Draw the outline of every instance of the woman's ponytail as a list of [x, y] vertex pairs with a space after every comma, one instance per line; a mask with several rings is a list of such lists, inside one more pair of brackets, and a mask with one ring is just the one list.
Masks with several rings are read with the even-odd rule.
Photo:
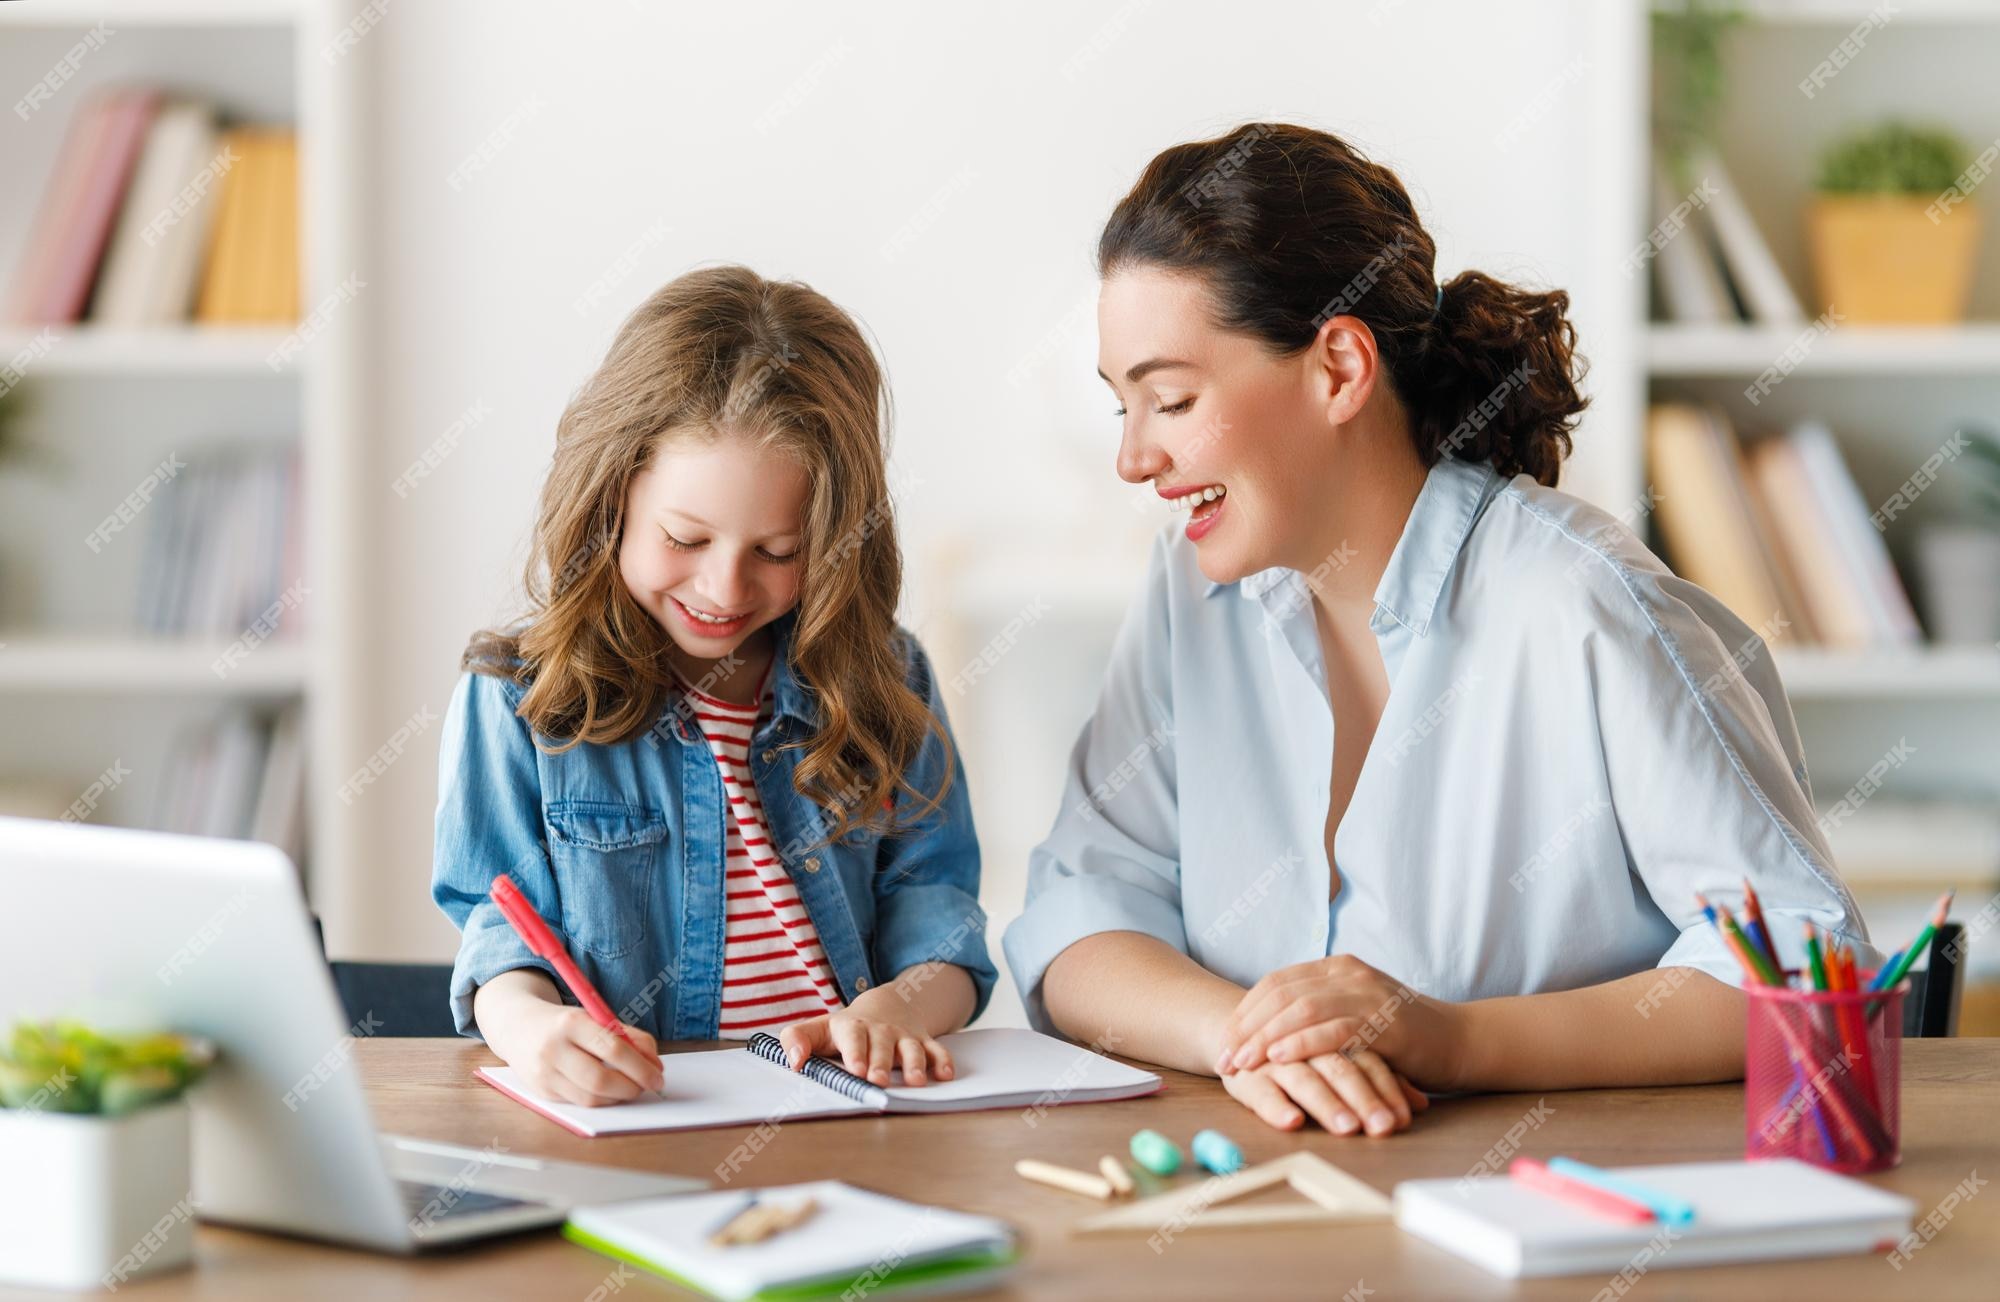
[[1470, 461], [1488, 461], [1505, 478], [1524, 473], [1551, 487], [1572, 447], [1571, 434], [1587, 402], [1574, 382], [1582, 370], [1566, 291], [1528, 291], [1471, 270], [1444, 284], [1437, 314], [1416, 354], [1406, 359], [1408, 376], [1398, 373], [1398, 387], [1409, 413], [1412, 435], [1426, 465], [1448, 456]]

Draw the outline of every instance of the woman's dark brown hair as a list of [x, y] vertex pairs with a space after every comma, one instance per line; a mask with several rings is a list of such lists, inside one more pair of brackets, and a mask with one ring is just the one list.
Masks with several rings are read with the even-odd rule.
[[1553, 486], [1585, 402], [1575, 384], [1583, 373], [1566, 292], [1524, 290], [1475, 271], [1462, 272], [1444, 285], [1441, 302], [1433, 272], [1436, 250], [1398, 177], [1332, 134], [1287, 124], [1247, 124], [1219, 138], [1173, 146], [1156, 157], [1113, 212], [1100, 237], [1097, 258], [1100, 277], [1131, 264], [1191, 273], [1205, 281], [1222, 328], [1249, 333], [1280, 355], [1293, 355], [1310, 344], [1325, 321], [1336, 315], [1356, 316], [1371, 329], [1425, 466], [1445, 457], [1490, 462], [1503, 477], [1524, 473]]
[[[857, 825], [887, 829], [933, 811], [949, 791], [950, 767], [936, 792], [916, 792], [903, 775], [929, 736], [943, 734], [942, 724], [907, 682], [903, 645], [894, 623], [902, 569], [885, 469], [888, 392], [880, 366], [859, 327], [845, 311], [803, 283], [766, 280], [744, 266], [723, 266], [687, 273], [659, 289], [624, 321], [605, 359], [561, 416], [525, 577], [529, 611], [522, 628], [480, 632], [464, 654], [465, 669], [509, 679], [527, 688], [517, 713], [558, 752], [582, 742], [613, 744], [634, 740], [658, 724], [676, 688], [666, 632], [626, 589], [617, 564], [631, 479], [670, 441], [746, 438], [796, 460], [809, 476], [799, 603], [787, 657], [816, 702], [819, 721], [793, 774], [796, 790], [830, 812], [828, 837], [839, 838]], [[893, 818], [901, 794], [917, 802]]]

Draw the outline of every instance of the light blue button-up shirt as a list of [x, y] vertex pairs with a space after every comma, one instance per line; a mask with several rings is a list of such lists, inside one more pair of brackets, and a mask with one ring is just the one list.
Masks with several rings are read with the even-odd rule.
[[1740, 969], [1696, 908], [1695, 891], [1735, 905], [1744, 876], [1754, 882], [1784, 961], [1798, 962], [1803, 918], [1855, 943], [1863, 966], [1879, 962], [1816, 822], [1795, 722], [1763, 640], [1710, 594], [1672, 574], [1612, 515], [1522, 476], [1505, 482], [1486, 464], [1446, 460], [1431, 470], [1378, 587], [1371, 622], [1392, 688], [1334, 843], [1343, 886], [1332, 900], [1325, 842], [1334, 729], [1307, 575], [1277, 567], [1225, 586], [1200, 575], [1193, 545], [1169, 529], [1154, 546], [1146, 589], [1122, 628], [1097, 708], [1074, 749], [1054, 830], [1031, 856], [1026, 911], [1004, 934], [1005, 952], [1035, 1026], [1049, 1028], [1039, 983], [1053, 958], [1082, 937], [1116, 929], [1149, 934], [1244, 987], [1282, 966], [1334, 953], [1353, 954], [1426, 995], [1452, 1001], [1586, 987], [1651, 967], [1691, 967], [1740, 985]]

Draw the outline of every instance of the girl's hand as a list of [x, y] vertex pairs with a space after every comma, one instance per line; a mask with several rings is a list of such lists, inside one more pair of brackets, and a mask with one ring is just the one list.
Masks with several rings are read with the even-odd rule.
[[516, 1071], [527, 1088], [547, 1098], [592, 1107], [631, 1101], [644, 1093], [663, 1089], [664, 1079], [656, 1042], [646, 1030], [624, 1025], [629, 1044], [591, 1019], [582, 1009], [556, 1002], [554, 985], [539, 972], [521, 968], [495, 977], [475, 993], [475, 1019], [490, 1048]]
[[487, 1034], [489, 1046], [513, 1067], [531, 1089], [549, 1098], [593, 1107], [631, 1101], [644, 1093], [660, 1091], [665, 1083], [655, 1040], [645, 1031], [628, 1025], [623, 1028], [629, 1044], [591, 1019], [580, 1007], [543, 1004], [539, 1009], [521, 1008], [509, 1019], [505, 1031]]
[[1359, 1048], [1350, 1054], [1326, 1053], [1298, 1062], [1268, 1063], [1220, 1076], [1227, 1091], [1268, 1124], [1282, 1130], [1297, 1129], [1308, 1115], [1330, 1133], [1349, 1136], [1365, 1129], [1373, 1137], [1399, 1132], [1411, 1124], [1413, 1113], [1428, 1108], [1428, 1098], [1397, 1074], [1373, 1051]]
[[778, 1037], [793, 1070], [799, 1070], [811, 1056], [839, 1057], [846, 1070], [882, 1087], [891, 1084], [891, 1070], [901, 1067], [906, 1085], [922, 1086], [930, 1079], [950, 1080], [955, 1072], [949, 1052], [913, 1018], [903, 1020], [892, 1015], [861, 1010], [858, 1004], [783, 1027]]
[[1281, 969], [1266, 976], [1246, 993], [1224, 1027], [1217, 1071], [1225, 1075], [1271, 1063], [1299, 1063], [1341, 1051], [1373, 1050], [1411, 1080], [1431, 1089], [1449, 1088], [1464, 1059], [1462, 1022], [1455, 1005], [1422, 996], [1352, 955], [1337, 955]]

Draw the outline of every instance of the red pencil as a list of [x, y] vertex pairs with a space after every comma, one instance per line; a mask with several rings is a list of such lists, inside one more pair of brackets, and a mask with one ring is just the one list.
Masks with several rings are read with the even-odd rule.
[[503, 873], [496, 876], [490, 889], [491, 898], [531, 951], [550, 963], [592, 1020], [636, 1048], [617, 1017], [575, 963], [510, 877]]
[[1644, 1204], [1593, 1184], [1573, 1179], [1553, 1171], [1540, 1161], [1523, 1156], [1514, 1158], [1509, 1167], [1508, 1176], [1523, 1186], [1572, 1204], [1612, 1220], [1628, 1223], [1649, 1223], [1657, 1219], [1652, 1209]]

